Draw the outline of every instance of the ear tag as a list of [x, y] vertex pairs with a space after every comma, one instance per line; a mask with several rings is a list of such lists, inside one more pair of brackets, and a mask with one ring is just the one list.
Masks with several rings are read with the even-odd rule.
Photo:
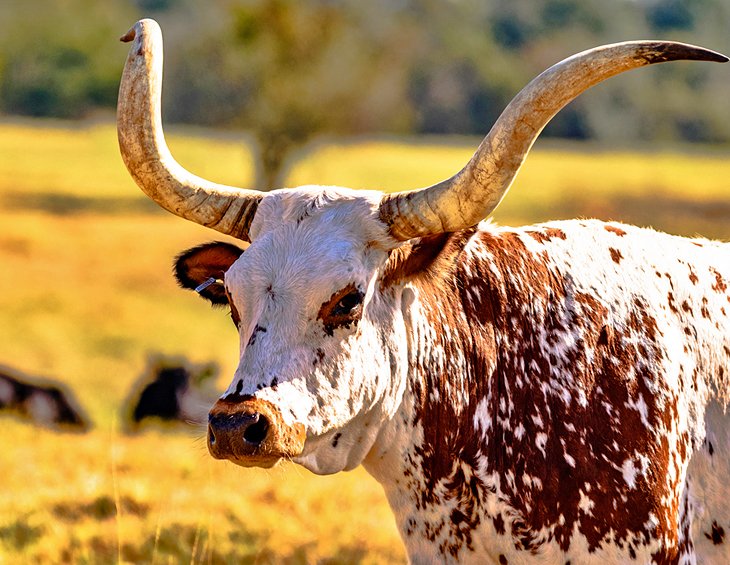
[[200, 294], [206, 289], [212, 285], [217, 283], [219, 284], [223, 284], [223, 281], [214, 277], [211, 277], [199, 285], [194, 289], [195, 292]]

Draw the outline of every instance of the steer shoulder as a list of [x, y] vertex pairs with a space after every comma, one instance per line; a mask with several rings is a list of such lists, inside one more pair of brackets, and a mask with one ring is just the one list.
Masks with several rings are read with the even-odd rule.
[[415, 551], [437, 548], [445, 557], [462, 560], [485, 552], [512, 562], [550, 556], [585, 562], [631, 559], [662, 562], [693, 552], [687, 473], [689, 462], [705, 441], [705, 404], [711, 399], [726, 405], [730, 325], [728, 321], [730, 253], [726, 245], [702, 240], [690, 240], [618, 224], [575, 220], [508, 230], [484, 223], [479, 229], [415, 243], [393, 258], [382, 284], [413, 294], [407, 312], [410, 375], [406, 402], [412, 403], [398, 489], [387, 488], [392, 502], [403, 497], [403, 484], [412, 503], [396, 513], [407, 545]]

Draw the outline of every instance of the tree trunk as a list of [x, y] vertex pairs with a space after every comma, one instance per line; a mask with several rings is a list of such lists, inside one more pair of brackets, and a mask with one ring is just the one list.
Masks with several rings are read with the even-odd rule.
[[286, 139], [282, 136], [266, 136], [257, 139], [259, 149], [258, 158], [256, 161], [256, 189], [263, 191], [269, 191], [275, 189], [284, 187], [285, 177], [285, 165], [288, 158], [294, 147], [290, 140]]

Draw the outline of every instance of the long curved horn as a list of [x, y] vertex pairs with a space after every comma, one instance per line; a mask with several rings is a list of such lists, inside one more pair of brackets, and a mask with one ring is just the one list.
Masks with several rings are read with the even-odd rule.
[[163, 208], [179, 216], [248, 242], [248, 231], [263, 193], [257, 191], [241, 189], [214, 183], [193, 175], [177, 163], [170, 153], [164, 138], [161, 118], [162, 36], [158, 23], [148, 18], [137, 22], [120, 40], [126, 42], [133, 41], [127, 58], [120, 85], [117, 113], [117, 131], [122, 157], [131, 175], [142, 190]]
[[532, 81], [510, 102], [466, 166], [451, 178], [430, 187], [383, 196], [379, 209], [379, 217], [389, 228], [391, 236], [400, 241], [432, 234], [454, 231], [475, 225], [493, 211], [505, 195], [535, 140], [544, 127], [557, 112], [582, 92], [601, 81], [619, 73], [642, 66], [674, 60], [695, 60], [727, 62], [727, 56], [699, 47], [675, 42], [638, 41], [607, 45], [579, 53], [551, 67]]

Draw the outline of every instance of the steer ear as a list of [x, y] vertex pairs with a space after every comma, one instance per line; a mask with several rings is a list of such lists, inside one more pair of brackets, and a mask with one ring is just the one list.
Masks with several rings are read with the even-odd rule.
[[190, 249], [184, 252], [177, 257], [174, 264], [174, 276], [181, 287], [197, 291], [202, 296], [215, 305], [229, 304], [222, 282], [225, 273], [244, 251], [238, 247], [229, 243], [219, 242], [211, 242]]

